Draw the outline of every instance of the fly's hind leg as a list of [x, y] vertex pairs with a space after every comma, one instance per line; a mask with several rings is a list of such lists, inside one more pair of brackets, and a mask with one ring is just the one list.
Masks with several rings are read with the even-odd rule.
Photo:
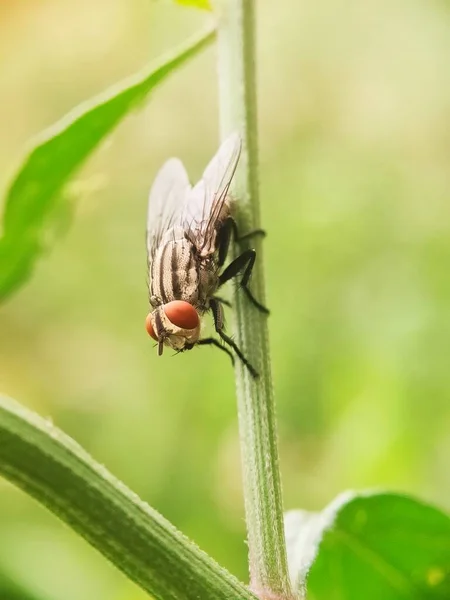
[[[248, 286], [251, 274], [256, 258], [256, 251], [253, 249], [248, 249], [238, 256], [224, 271], [219, 278], [219, 287], [243, 271], [244, 271], [240, 284], [251, 303], [263, 313], [269, 314], [269, 310], [254, 297]], [[239, 236], [237, 225], [235, 220], [230, 216], [224, 223], [218, 233], [218, 244], [219, 252], [218, 263], [219, 267], [223, 266], [227, 257], [232, 234], [237, 242], [239, 242], [257, 236], [265, 236], [264, 230], [259, 229], [249, 232], [243, 236]]]
[[[259, 377], [258, 373], [244, 355], [232, 338], [225, 334], [224, 327], [223, 310], [219, 302], [211, 298], [210, 305], [213, 315], [215, 329], [221, 339], [231, 347], [242, 362], [248, 369], [251, 374], [255, 379]], [[218, 345], [224, 350], [231, 354], [228, 350], [219, 344], [217, 340], [205, 342], [203, 343], [212, 343], [217, 346]]]
[[217, 241], [219, 252], [218, 263], [219, 267], [223, 266], [226, 260], [228, 254], [231, 237], [234, 236], [235, 241], [238, 243], [257, 237], [265, 237], [266, 233], [264, 230], [260, 229], [253, 230], [241, 236], [239, 234], [237, 224], [233, 217], [228, 217], [222, 225], [218, 233]]
[[251, 302], [257, 309], [266, 314], [269, 314], [269, 310], [254, 297], [248, 286], [249, 281], [256, 258], [256, 252], [253, 248], [245, 251], [233, 261], [228, 266], [219, 277], [219, 287], [243, 271], [243, 275], [240, 284], [241, 287]]
[[262, 238], [266, 237], [266, 231], [262, 229], [256, 229], [249, 232], [241, 236], [238, 235], [238, 231], [237, 226], [234, 220], [233, 221], [235, 224], [234, 230], [235, 236], [236, 241], [239, 243], [246, 240], [251, 239], [255, 237], [262, 237]]

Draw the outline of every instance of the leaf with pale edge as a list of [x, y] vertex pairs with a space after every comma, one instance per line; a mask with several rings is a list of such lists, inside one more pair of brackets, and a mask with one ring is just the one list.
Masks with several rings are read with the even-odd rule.
[[52, 127], [42, 134], [25, 158], [7, 193], [3, 219], [3, 236], [0, 240], [0, 301], [11, 294], [29, 277], [37, 257], [44, 249], [55, 219], [61, 212], [59, 204], [64, 200], [62, 193], [69, 179], [107, 135], [172, 72], [214, 39], [214, 31], [209, 30], [187, 43], [143, 72], [131, 77], [95, 98], [81, 105]]
[[302, 598], [316, 600], [450, 600], [450, 517], [435, 508], [405, 495], [389, 493], [368, 493], [362, 494], [344, 493], [320, 513], [309, 513], [305, 511], [290, 511], [285, 516], [285, 527], [290, 575], [294, 588], [298, 590]]

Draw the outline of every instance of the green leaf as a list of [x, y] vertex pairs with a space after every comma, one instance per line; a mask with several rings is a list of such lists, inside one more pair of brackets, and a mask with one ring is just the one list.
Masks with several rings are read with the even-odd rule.
[[45, 249], [44, 244], [61, 200], [61, 193], [69, 179], [107, 135], [170, 74], [213, 40], [216, 33], [211, 29], [190, 41], [142, 72], [129, 78], [93, 99], [79, 106], [55, 125], [43, 133], [25, 158], [7, 193], [3, 223], [3, 236], [0, 240], [0, 300], [4, 299], [21, 285], [29, 277], [37, 257]]
[[293, 511], [286, 514], [285, 523], [290, 572], [293, 583], [304, 598], [306, 594], [309, 600], [448, 600], [450, 596], [450, 517], [435, 508], [407, 496], [389, 493], [370, 493], [358, 495], [347, 493], [341, 495], [321, 513], [307, 513], [303, 511]]
[[11, 579], [0, 570], [0, 600], [43, 600], [43, 597], [27, 589], [23, 586], [17, 583]]
[[211, 4], [209, 0], [175, 0], [178, 4], [187, 6], [191, 6], [199, 9], [211, 11], [212, 9]]
[[97, 463], [75, 442], [47, 421], [10, 399], [0, 396], [0, 473], [46, 506], [86, 539], [129, 577], [158, 600], [257, 600], [246, 588], [177, 530], [159, 514], [108, 472], [103, 466]]

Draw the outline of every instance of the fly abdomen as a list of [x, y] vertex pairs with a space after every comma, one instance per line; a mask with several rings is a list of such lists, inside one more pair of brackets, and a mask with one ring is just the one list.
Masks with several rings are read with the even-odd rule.
[[185, 238], [180, 239], [172, 239], [161, 245], [156, 254], [152, 267], [152, 273], [151, 294], [161, 300], [163, 304], [176, 300], [183, 300], [195, 305], [197, 304], [199, 282], [197, 262], [195, 256], [195, 250], [192, 244]]

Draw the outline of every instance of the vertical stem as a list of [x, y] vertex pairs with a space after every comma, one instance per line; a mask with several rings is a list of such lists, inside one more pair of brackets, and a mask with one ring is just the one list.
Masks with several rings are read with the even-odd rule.
[[[267, 316], [257, 311], [236, 287], [234, 298], [234, 330], [236, 341], [261, 375], [256, 382], [245, 367], [237, 361], [236, 368], [239, 425], [243, 471], [245, 504], [249, 551], [250, 585], [254, 592], [264, 599], [292, 599], [288, 573], [283, 523], [283, 513], [275, 417], [267, 323]], [[239, 213], [237, 217], [240, 230], [245, 232], [259, 227], [259, 206], [255, 72], [255, 13], [254, 0], [224, 0], [220, 6], [218, 33], [218, 59], [219, 91], [222, 137], [236, 130], [242, 135], [243, 146], [240, 162], [233, 185], [232, 194], [238, 199]], [[257, 298], [264, 303], [262, 247], [260, 240], [252, 239], [252, 245], [257, 249], [257, 259], [253, 273], [252, 288]]]

